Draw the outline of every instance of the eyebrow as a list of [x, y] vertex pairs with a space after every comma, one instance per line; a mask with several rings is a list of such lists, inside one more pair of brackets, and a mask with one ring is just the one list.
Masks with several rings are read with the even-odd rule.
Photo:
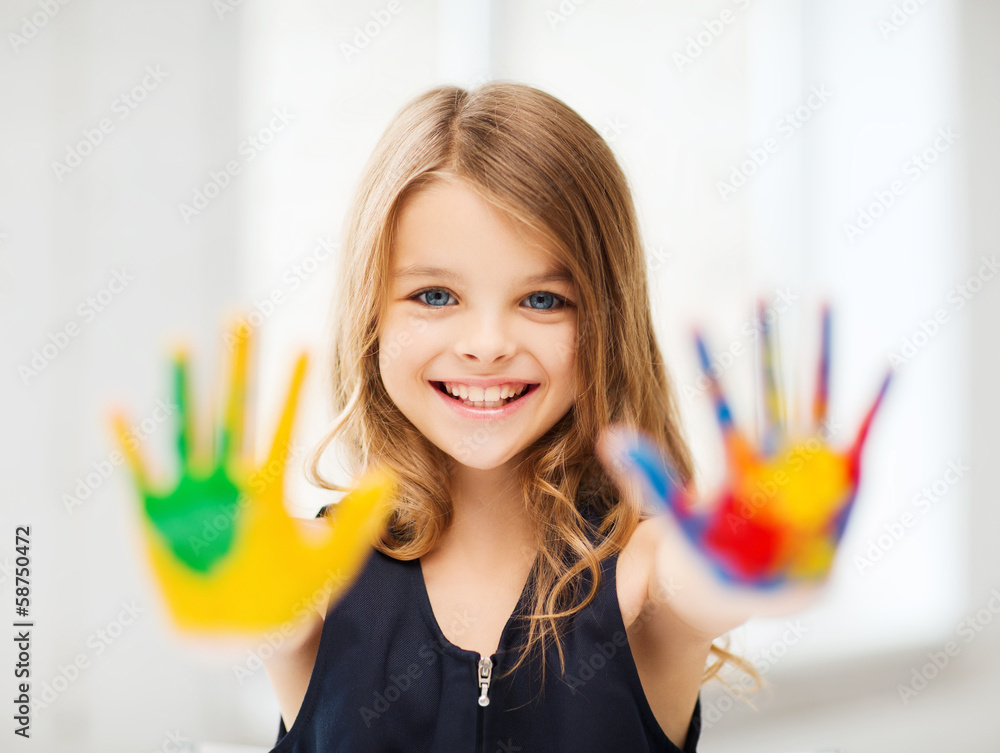
[[[434, 266], [414, 264], [407, 266], [395, 271], [391, 276], [393, 280], [414, 277], [439, 277], [456, 282], [461, 282], [461, 276], [451, 270]], [[573, 283], [573, 279], [569, 272], [563, 269], [554, 269], [547, 272], [523, 278], [521, 283], [527, 285], [555, 282]]]

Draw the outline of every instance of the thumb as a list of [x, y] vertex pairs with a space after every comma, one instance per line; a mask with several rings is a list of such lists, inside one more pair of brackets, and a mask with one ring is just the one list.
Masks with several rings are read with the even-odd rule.
[[332, 533], [325, 548], [332, 564], [346, 573], [353, 574], [358, 570], [379, 534], [386, 524], [393, 507], [393, 500], [397, 491], [397, 483], [393, 475], [385, 468], [377, 466], [365, 473], [352, 490], [336, 504], [335, 508]]
[[638, 485], [642, 499], [652, 506], [652, 512], [661, 512], [666, 508], [679, 518], [687, 517], [686, 507], [683, 503], [683, 489], [678, 482], [678, 476], [653, 439], [641, 431], [618, 423], [602, 431], [599, 437], [596, 450], [599, 461], [623, 491], [630, 484]]

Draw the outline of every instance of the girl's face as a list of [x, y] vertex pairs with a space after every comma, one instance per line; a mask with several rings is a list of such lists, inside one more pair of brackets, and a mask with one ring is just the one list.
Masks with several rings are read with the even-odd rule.
[[[409, 197], [399, 215], [391, 261], [386, 312], [379, 334], [380, 372], [385, 388], [396, 406], [429, 441], [467, 467], [492, 470], [510, 461], [562, 418], [575, 401], [576, 295], [568, 274], [563, 274], [543, 249], [546, 241], [491, 207], [460, 180], [434, 184]], [[463, 401], [442, 391], [442, 384], [459, 394]], [[515, 390], [515, 399], [509, 400], [507, 384]]]

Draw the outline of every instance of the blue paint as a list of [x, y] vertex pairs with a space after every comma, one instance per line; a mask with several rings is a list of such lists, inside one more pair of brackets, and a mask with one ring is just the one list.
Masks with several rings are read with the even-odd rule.
[[733, 421], [730, 409], [722, 393], [721, 387], [716, 378], [710, 373], [711, 361], [704, 341], [699, 332], [695, 331], [694, 336], [702, 371], [713, 387], [713, 396], [719, 422], [725, 431], [732, 426]]
[[657, 495], [658, 501], [667, 506], [671, 506], [673, 485], [668, 475], [663, 462], [658, 453], [645, 442], [641, 441], [629, 447], [627, 453], [634, 466], [642, 470], [646, 478], [654, 489]]

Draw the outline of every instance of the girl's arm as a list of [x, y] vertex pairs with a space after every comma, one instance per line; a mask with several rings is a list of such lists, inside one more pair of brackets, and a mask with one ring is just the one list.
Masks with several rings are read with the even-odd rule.
[[696, 345], [723, 436], [728, 468], [727, 478], [710, 505], [700, 504], [689, 488], [680, 486], [665, 454], [651, 438], [625, 425], [603, 431], [596, 452], [624, 495], [656, 513], [637, 527], [639, 563], [648, 573], [645, 621], [639, 641], [656, 671], [653, 686], [683, 699], [697, 667], [701, 671], [712, 641], [753, 617], [778, 616], [800, 611], [818, 598], [826, 582], [859, 488], [862, 450], [876, 412], [886, 392], [892, 372], [885, 377], [857, 432], [844, 450], [834, 450], [829, 443], [834, 434], [827, 419], [830, 340], [830, 314], [824, 306], [818, 377], [810, 427], [789, 427], [776, 367], [776, 346], [762, 312], [761, 337], [765, 413], [759, 447], [736, 425], [701, 338], [696, 333]]
[[315, 663], [324, 621], [323, 617], [316, 615], [310, 615], [292, 636], [269, 656], [263, 663], [274, 692], [286, 729], [291, 729], [306, 693]]
[[[315, 614], [311, 611], [285, 640], [276, 647], [263, 664], [276, 697], [286, 730], [291, 729], [303, 701], [314, 667], [325, 618], [329, 605], [329, 594], [315, 609]], [[295, 521], [306, 530], [313, 529], [318, 533], [324, 531], [325, 521], [304, 519]]]
[[624, 568], [634, 567], [639, 571], [645, 597], [638, 613], [627, 627], [628, 639], [646, 697], [661, 727], [670, 740], [683, 750], [713, 639], [700, 633], [681, 621], [668, 605], [669, 599], [677, 584], [669, 584], [665, 590], [657, 578], [654, 566], [658, 547], [664, 546], [662, 529], [651, 518], [640, 523], [619, 560]]

